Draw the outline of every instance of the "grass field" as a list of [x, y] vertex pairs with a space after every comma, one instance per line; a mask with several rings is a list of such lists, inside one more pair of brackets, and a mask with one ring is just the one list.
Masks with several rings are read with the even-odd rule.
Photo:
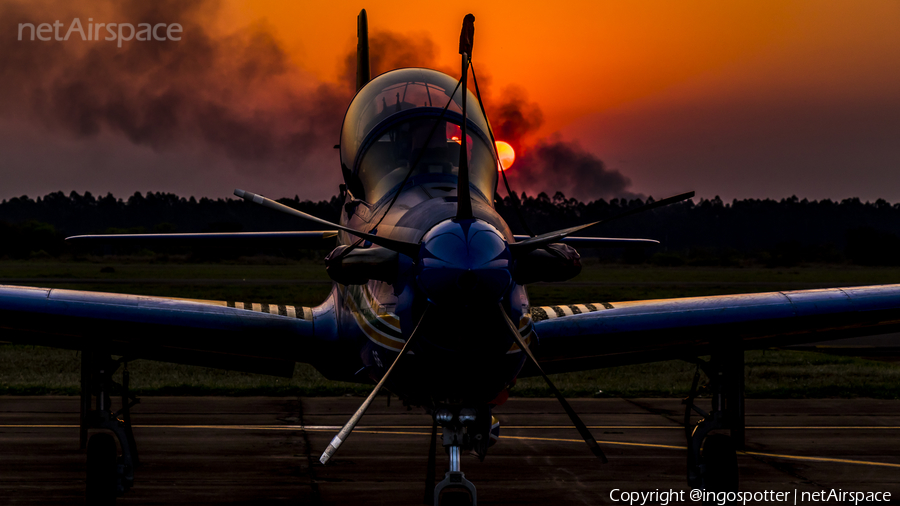
[[[179, 297], [318, 305], [331, 288], [321, 262], [255, 258], [246, 262], [207, 264], [151, 262], [146, 259], [96, 258], [78, 262], [0, 262], [0, 283]], [[580, 276], [567, 284], [538, 284], [528, 287], [533, 305], [573, 302], [618, 301], [900, 282], [900, 269], [835, 266], [811, 266], [781, 269], [735, 268], [656, 267], [588, 264]], [[757, 350], [746, 353], [746, 389], [749, 397], [863, 397], [900, 398], [900, 364], [793, 351]], [[308, 365], [298, 364], [293, 379], [289, 379], [138, 360], [129, 365], [133, 388], [143, 395], [366, 395], [371, 387], [328, 381]], [[555, 375], [553, 380], [568, 396], [686, 396], [696, 366], [680, 360], [618, 367], [601, 370]], [[17, 345], [1, 345], [0, 350], [0, 394], [78, 394], [79, 352]], [[550, 396], [540, 377], [520, 380], [511, 393], [520, 396]]]

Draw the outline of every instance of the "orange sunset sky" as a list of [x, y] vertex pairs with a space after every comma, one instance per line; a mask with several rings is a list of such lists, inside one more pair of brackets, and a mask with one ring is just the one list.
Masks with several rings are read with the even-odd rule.
[[[468, 11], [476, 16], [474, 62], [491, 107], [515, 96], [541, 118], [514, 147], [519, 154], [556, 143], [623, 177], [616, 191], [658, 197], [693, 189], [702, 197], [745, 198], [864, 198], [900, 202], [900, 2], [895, 0], [837, 1], [647, 1], [422, 3], [392, 1], [344, 2], [233, 1], [161, 2], [152, 12], [136, 3], [12, 2], [4, 6], [0, 71], [7, 76], [0, 105], [0, 150], [5, 152], [0, 197], [35, 196], [58, 190], [128, 195], [136, 191], [170, 191], [185, 195], [227, 197], [235, 186], [277, 197], [326, 198], [335, 193], [340, 179], [337, 154], [332, 149], [346, 102], [346, 60], [355, 48], [355, 18], [361, 7], [367, 8], [372, 37], [392, 35], [398, 43], [392, 54], [411, 48], [416, 54], [389, 60], [458, 69], [456, 49], [461, 20]], [[145, 18], [186, 25], [182, 41], [157, 43], [86, 41], [15, 41], [17, 23], [91, 18], [99, 21], [140, 23]], [[514, 190], [563, 192], [582, 199], [609, 198], [602, 184], [582, 184], [593, 171], [541, 166], [513, 180]], [[246, 71], [253, 64], [277, 69]]]

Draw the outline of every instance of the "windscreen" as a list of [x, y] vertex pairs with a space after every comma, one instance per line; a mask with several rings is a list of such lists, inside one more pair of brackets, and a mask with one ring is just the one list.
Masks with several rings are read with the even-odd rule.
[[[405, 177], [406, 172], [397, 170], [404, 167], [407, 172], [416, 158], [411, 158], [414, 149], [422, 150], [423, 167], [414, 167], [415, 174], [439, 173], [455, 177], [457, 172], [459, 144], [452, 140], [454, 127], [458, 140], [461, 121], [461, 90], [456, 89], [459, 80], [433, 70], [412, 68], [392, 71], [377, 77], [360, 90], [348, 109], [342, 129], [341, 140], [341, 160], [346, 181], [355, 195], [372, 203], [388, 192]], [[486, 195], [492, 195], [493, 185], [496, 180], [496, 163], [487, 138], [488, 127], [477, 100], [468, 90], [467, 111], [470, 129], [476, 131], [470, 136], [470, 181]], [[441, 125], [435, 126], [441, 111], [449, 104]], [[436, 128], [434, 137], [427, 139], [432, 127]], [[480, 175], [482, 167], [491, 169]]]
[[[402, 182], [409, 172], [411, 178], [421, 181], [430, 180], [447, 181], [455, 185], [458, 175], [461, 144], [461, 130], [459, 125], [440, 118], [420, 118], [395, 124], [374, 142], [366, 147], [357, 174], [358, 179], [364, 192], [363, 199], [369, 202], [376, 202]], [[479, 136], [467, 133], [467, 157], [471, 184], [486, 196], [493, 195], [497, 174], [497, 164], [487, 142]], [[426, 179], [426, 175], [435, 176]]]

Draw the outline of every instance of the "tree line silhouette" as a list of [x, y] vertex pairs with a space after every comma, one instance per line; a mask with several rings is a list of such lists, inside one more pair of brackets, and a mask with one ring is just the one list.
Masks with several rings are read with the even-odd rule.
[[[718, 197], [682, 202], [589, 229], [584, 235], [653, 238], [662, 243], [655, 247], [580, 251], [584, 256], [596, 256], [605, 261], [667, 265], [742, 265], [791, 266], [803, 263], [849, 263], [861, 265], [900, 265], [900, 204], [891, 204], [881, 199], [866, 203], [857, 198], [811, 201], [794, 197], [779, 200], [743, 199], [726, 203]], [[70, 235], [116, 233], [225, 232], [296, 230], [317, 230], [323, 227], [237, 199], [184, 198], [170, 193], [136, 193], [125, 200], [109, 194], [98, 198], [89, 193], [57, 192], [35, 199], [24, 196], [0, 202], [0, 257], [17, 259], [95, 254], [150, 254], [145, 245], [138, 252], [132, 247], [75, 250], [63, 242]], [[524, 221], [535, 234], [607, 218], [646, 203], [640, 199], [617, 199], [582, 202], [558, 192], [554, 195], [496, 197], [495, 206], [516, 234], [525, 234]], [[211, 260], [250, 254], [264, 254], [290, 257], [317, 256], [334, 246], [328, 241], [313, 251], [274, 245], [241, 244], [187, 251], [182, 247], [152, 246], [153, 252], [186, 254], [188, 259]], [[338, 221], [342, 203], [337, 196], [319, 202], [285, 198], [282, 203], [330, 221]], [[518, 199], [521, 220], [512, 199]]]

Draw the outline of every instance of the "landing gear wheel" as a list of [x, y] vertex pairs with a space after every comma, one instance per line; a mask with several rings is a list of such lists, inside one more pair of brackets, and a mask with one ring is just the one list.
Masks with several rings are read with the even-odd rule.
[[473, 502], [471, 497], [466, 491], [450, 491], [441, 495], [440, 500], [440, 506], [472, 506]]
[[117, 470], [117, 446], [112, 436], [107, 433], [96, 433], [89, 439], [87, 449], [86, 506], [114, 506], [117, 495], [118, 481]]
[[704, 469], [702, 477], [703, 487], [706, 491], [723, 492], [737, 492], [739, 487], [737, 458], [735, 445], [731, 437], [721, 434], [712, 434], [705, 439], [701, 452], [701, 459]]

